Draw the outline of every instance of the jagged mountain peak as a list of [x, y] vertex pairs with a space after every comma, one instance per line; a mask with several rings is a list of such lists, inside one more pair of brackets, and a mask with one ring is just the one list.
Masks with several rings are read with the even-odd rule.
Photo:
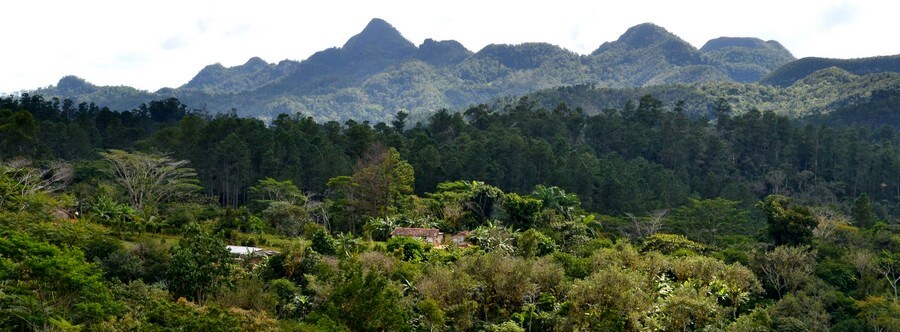
[[632, 48], [644, 48], [665, 40], [678, 37], [664, 28], [652, 23], [643, 23], [634, 26], [626, 30], [617, 40], [618, 43], [622, 43]]
[[252, 57], [242, 66], [247, 67], [254, 67], [252, 68], [266, 67], [270, 66], [270, 64], [264, 60], [259, 57]]
[[378, 18], [373, 18], [360, 33], [350, 38], [342, 47], [342, 51], [346, 53], [367, 53], [374, 52], [392, 54], [406, 54], [416, 51], [415, 45], [404, 37], [400, 32], [387, 22]]
[[665, 51], [682, 52], [696, 52], [696, 48], [664, 28], [652, 23], [643, 23], [634, 26], [628, 29], [615, 41], [603, 43], [592, 55], [597, 55], [608, 51], [625, 49], [630, 50], [637, 50], [661, 46]]

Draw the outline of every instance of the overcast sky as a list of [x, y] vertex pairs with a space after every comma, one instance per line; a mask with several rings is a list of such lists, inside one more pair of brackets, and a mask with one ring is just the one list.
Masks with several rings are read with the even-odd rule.
[[273, 63], [285, 59], [302, 60], [319, 50], [342, 45], [348, 38], [362, 30], [371, 18], [378, 17], [392, 24], [408, 39], [417, 45], [427, 38], [439, 40], [455, 39], [474, 52], [491, 43], [548, 42], [582, 54], [588, 54], [604, 42], [614, 40], [629, 27], [644, 22], [654, 22], [699, 48], [709, 39], [724, 36], [747, 36], [778, 40], [797, 57], [814, 56], [847, 58], [900, 54], [900, 21], [896, 17], [900, 11], [900, 1], [884, 0], [845, 1], [841, 0], [802, 1], [781, 0], [641, 1], [637, 0], [601, 1], [489, 1], [485, 0], [425, 1], [276, 1], [256, 0], [230, 1], [156, 0], [152, 1], [88, 0], [71, 1], [13, 0], [2, 4], [3, 15], [0, 26], [4, 39], [0, 57], [0, 93], [8, 93], [56, 84], [63, 75], [76, 75], [98, 85], [126, 85], [153, 91], [163, 87], [177, 87], [187, 82], [204, 66], [215, 63], [231, 66], [242, 64], [255, 55]]

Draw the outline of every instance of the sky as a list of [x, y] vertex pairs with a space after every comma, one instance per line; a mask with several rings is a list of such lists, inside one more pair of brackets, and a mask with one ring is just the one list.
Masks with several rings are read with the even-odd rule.
[[143, 1], [102, 0], [13, 0], [2, 4], [4, 14], [0, 26], [5, 41], [0, 52], [0, 94], [14, 93], [56, 84], [64, 75], [76, 75], [98, 85], [125, 85], [151, 91], [184, 85], [204, 66], [217, 63], [227, 66], [241, 65], [255, 55], [271, 63], [286, 59], [303, 60], [319, 50], [340, 46], [375, 17], [386, 20], [417, 46], [427, 39], [455, 39], [474, 52], [491, 43], [547, 42], [586, 55], [605, 42], [615, 40], [629, 27], [649, 21], [661, 26], [699, 48], [708, 40], [719, 36], [752, 37], [778, 41], [798, 57], [852, 58], [900, 54], [900, 42], [895, 35], [900, 31], [900, 0], [816, 0], [671, 1], [630, 0], [608, 1], [531, 0], [507, 1], [463, 0], [445, 1], [295, 1], [165, 0]]

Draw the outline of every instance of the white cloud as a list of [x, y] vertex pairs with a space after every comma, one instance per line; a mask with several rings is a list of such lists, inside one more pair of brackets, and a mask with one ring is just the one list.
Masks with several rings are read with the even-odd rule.
[[850, 23], [854, 20], [857, 13], [857, 8], [849, 3], [845, 2], [837, 6], [833, 7], [826, 10], [823, 16], [822, 23], [826, 29]]
[[564, 0], [503, 2], [466, 0], [435, 2], [389, 1], [351, 1], [345, 0], [313, 2], [277, 1], [186, 1], [164, 0], [143, 2], [98, 0], [70, 1], [37, 0], [4, 3], [4, 13], [16, 13], [0, 20], [0, 31], [7, 32], [7, 45], [0, 58], [0, 92], [10, 92], [55, 84], [61, 76], [73, 74], [99, 85], [128, 85], [150, 90], [183, 85], [204, 66], [217, 62], [227, 66], [239, 65], [255, 55], [273, 63], [285, 59], [301, 60], [322, 49], [341, 45], [351, 36], [359, 32], [372, 17], [382, 18], [394, 25], [405, 37], [419, 45], [426, 37], [440, 40], [455, 39], [474, 52], [490, 43], [549, 42], [582, 54], [590, 53], [604, 42], [615, 39], [631, 25], [653, 21], [698, 47], [710, 39], [722, 36], [749, 36], [778, 40], [797, 56], [859, 57], [900, 53], [900, 44], [891, 40], [891, 34], [900, 30], [900, 22], [893, 17], [900, 9], [900, 3], [874, 0], [848, 2], [843, 0], [805, 1], [764, 0], [758, 1], [667, 1], [589, 2]]
[[164, 50], [174, 50], [185, 46], [189, 42], [182, 36], [173, 36], [168, 38], [162, 43], [161, 48]]

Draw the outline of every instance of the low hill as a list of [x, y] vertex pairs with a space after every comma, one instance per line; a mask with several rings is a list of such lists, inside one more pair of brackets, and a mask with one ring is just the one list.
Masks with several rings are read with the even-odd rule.
[[785, 64], [767, 75], [759, 82], [763, 84], [786, 87], [816, 71], [831, 67], [836, 67], [851, 73], [859, 75], [882, 72], [900, 72], [900, 55], [894, 55], [892, 56], [883, 56], [853, 59], [837, 59], [810, 57], [801, 59]]
[[[670, 109], [679, 101], [683, 102], [683, 109], [689, 113], [712, 117], [711, 108], [719, 98], [723, 98], [731, 104], [735, 113], [743, 113], [753, 108], [794, 117], [823, 116], [831, 112], [840, 111], [834, 118], [851, 118], [854, 113], [862, 111], [869, 105], [879, 105], [880, 113], [900, 112], [900, 103], [890, 104], [884, 100], [893, 100], [890, 93], [900, 91], [900, 73], [880, 73], [865, 75], [857, 75], [832, 67], [815, 72], [790, 86], [786, 87], [758, 84], [746, 84], [730, 82], [717, 82], [686, 84], [670, 84], [642, 87], [617, 89], [587, 85], [560, 87], [540, 91], [527, 95], [549, 109], [560, 103], [565, 103], [572, 108], [581, 107], [587, 114], [597, 114], [605, 109], [620, 108], [629, 101], [638, 101], [642, 95], [649, 94], [662, 101]], [[900, 121], [895, 123], [900, 128]]]

